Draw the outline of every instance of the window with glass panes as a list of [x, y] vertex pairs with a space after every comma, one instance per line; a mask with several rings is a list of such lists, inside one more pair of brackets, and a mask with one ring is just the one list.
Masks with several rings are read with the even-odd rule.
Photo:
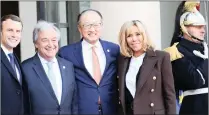
[[60, 47], [76, 42], [80, 40], [80, 36], [79, 32], [77, 28], [77, 17], [78, 15], [81, 11], [82, 10], [89, 8], [89, 2], [69, 1], [37, 1], [37, 20], [45, 20], [54, 23], [60, 29], [61, 33], [61, 38], [59, 43]]

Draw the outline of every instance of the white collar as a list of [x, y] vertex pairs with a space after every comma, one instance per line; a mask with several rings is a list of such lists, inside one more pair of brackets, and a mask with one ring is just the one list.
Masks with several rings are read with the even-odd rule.
[[132, 56], [132, 59], [137, 60], [143, 60], [143, 58], [144, 58], [146, 53], [141, 54], [140, 56], [136, 57]]
[[[38, 56], [41, 62], [44, 63], [44, 64], [49, 62], [50, 61], [48, 61], [41, 56], [40, 55], [38, 52]], [[56, 57], [54, 57], [50, 62], [54, 62], [53, 63], [57, 62]]]
[[96, 48], [100, 48], [101, 46], [100, 42], [99, 41], [99, 40], [93, 45], [89, 43], [84, 39], [83, 38], [82, 45], [83, 49], [89, 50], [90, 49], [94, 46], [96, 46]]
[[1, 47], [7, 57], [8, 55], [9, 54], [14, 52], [10, 52], [5, 46], [1, 44]]

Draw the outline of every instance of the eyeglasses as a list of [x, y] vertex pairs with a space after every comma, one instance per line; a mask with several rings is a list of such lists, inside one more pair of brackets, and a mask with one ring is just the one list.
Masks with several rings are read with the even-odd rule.
[[91, 29], [91, 27], [94, 27], [94, 29], [97, 29], [101, 27], [102, 26], [102, 22], [98, 23], [88, 24], [84, 24], [82, 25], [84, 29]]

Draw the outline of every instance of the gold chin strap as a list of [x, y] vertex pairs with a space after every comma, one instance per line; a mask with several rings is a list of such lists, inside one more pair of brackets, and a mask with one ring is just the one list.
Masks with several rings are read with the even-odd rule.
[[164, 49], [164, 51], [168, 52], [170, 55], [170, 60], [173, 61], [179, 59], [183, 57], [183, 53], [182, 55], [178, 50], [176, 46], [177, 46], [178, 42], [175, 43], [171, 46], [167, 48]]

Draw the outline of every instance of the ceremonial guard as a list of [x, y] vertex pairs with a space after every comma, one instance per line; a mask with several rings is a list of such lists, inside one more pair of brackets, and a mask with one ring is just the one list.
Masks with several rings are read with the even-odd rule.
[[186, 114], [191, 115], [207, 115], [208, 113], [208, 46], [205, 41], [206, 26], [206, 22], [204, 18], [200, 12], [199, 13], [199, 8], [200, 2], [186, 1], [179, 8], [179, 12], [181, 15], [176, 14], [176, 19], [176, 23], [180, 25], [175, 28], [175, 35], [177, 36], [172, 38], [171, 47], [165, 49], [165, 51], [169, 52], [171, 56], [172, 65], [175, 84], [175, 89], [183, 91], [183, 96], [184, 96], [180, 110], [180, 115]]

